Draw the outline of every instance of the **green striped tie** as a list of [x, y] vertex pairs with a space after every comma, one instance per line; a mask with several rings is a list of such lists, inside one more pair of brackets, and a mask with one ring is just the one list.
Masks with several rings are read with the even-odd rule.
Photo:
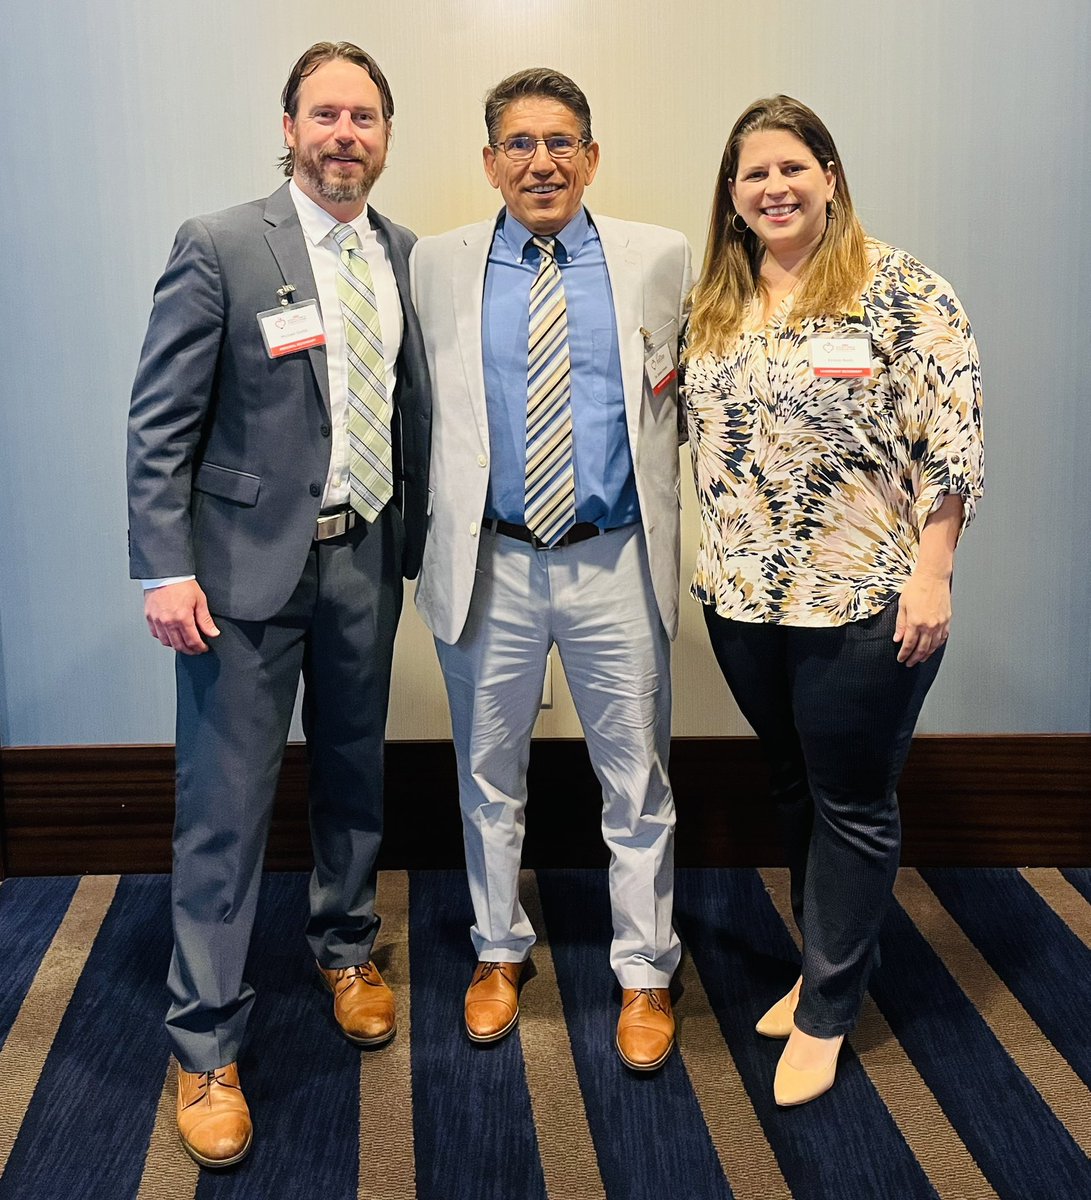
[[524, 519], [527, 527], [548, 547], [564, 534], [575, 520], [572, 426], [570, 398], [570, 364], [565, 293], [556, 259], [555, 238], [532, 238], [540, 253], [539, 271], [531, 288], [529, 306], [527, 446]]
[[348, 365], [348, 398], [349, 478], [351, 507], [367, 521], [374, 521], [393, 494], [391, 431], [392, 405], [387, 393], [381, 328], [370, 267], [360, 251], [359, 237], [350, 225], [341, 223], [331, 231], [341, 251], [336, 283], [344, 325]]

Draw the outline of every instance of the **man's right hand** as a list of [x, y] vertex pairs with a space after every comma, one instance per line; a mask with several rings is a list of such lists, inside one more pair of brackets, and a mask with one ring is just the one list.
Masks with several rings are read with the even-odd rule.
[[204, 653], [209, 649], [204, 639], [218, 637], [219, 633], [209, 611], [205, 594], [195, 579], [146, 590], [144, 594], [145, 615], [151, 634], [165, 646], [187, 655]]

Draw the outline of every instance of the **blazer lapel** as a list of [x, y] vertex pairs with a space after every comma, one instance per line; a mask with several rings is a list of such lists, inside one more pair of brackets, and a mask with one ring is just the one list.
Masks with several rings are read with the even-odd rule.
[[[403, 317], [403, 330], [408, 331], [415, 323], [415, 317], [408, 308], [411, 287], [408, 264], [408, 257], [395, 246], [387, 219], [368, 205], [368, 218], [392, 268], [394, 274]], [[407, 335], [403, 333], [403, 342], [402, 349], [404, 353]]]
[[[303, 232], [286, 183], [267, 200], [264, 216], [271, 227], [266, 234], [266, 239], [281, 272], [284, 282], [296, 286], [289, 300], [295, 302], [317, 298], [317, 291]], [[327, 414], [330, 410], [328, 363], [325, 345], [310, 348], [307, 352]], [[274, 307], [277, 297], [271, 296], [270, 307]]]
[[467, 391], [484, 444], [488, 446], [488, 423], [486, 406], [481, 334], [485, 275], [495, 222], [486, 222], [469, 230], [462, 245], [457, 248], [451, 274], [452, 301], [457, 337], [462, 359]]
[[643, 305], [643, 267], [641, 254], [630, 245], [628, 235], [608, 218], [591, 216], [599, 235], [610, 281], [617, 330], [627, 425], [630, 447], [635, 459], [638, 441], [639, 421], [643, 391], [644, 370]]

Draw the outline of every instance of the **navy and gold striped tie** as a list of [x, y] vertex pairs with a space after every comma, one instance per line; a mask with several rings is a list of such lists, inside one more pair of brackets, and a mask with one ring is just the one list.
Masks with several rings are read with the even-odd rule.
[[529, 307], [527, 443], [524, 522], [543, 544], [552, 545], [575, 521], [575, 506], [569, 353], [566, 301], [553, 238], [537, 237], [531, 240], [540, 253], [538, 273], [531, 289]]
[[361, 252], [358, 235], [349, 224], [337, 224], [331, 234], [341, 250], [336, 284], [344, 324], [348, 365], [348, 419], [350, 505], [366, 521], [374, 521], [393, 494], [391, 430], [392, 408], [387, 392], [381, 328], [370, 267]]

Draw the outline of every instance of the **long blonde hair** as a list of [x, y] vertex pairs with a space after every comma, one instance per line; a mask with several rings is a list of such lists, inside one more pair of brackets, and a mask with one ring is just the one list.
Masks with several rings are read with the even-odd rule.
[[802, 140], [823, 167], [832, 162], [837, 180], [823, 237], [808, 262], [792, 308], [792, 320], [840, 312], [852, 305], [865, 285], [868, 269], [864, 231], [855, 213], [840, 156], [826, 126], [810, 108], [789, 96], [779, 95], [755, 101], [740, 115], [727, 141], [719, 169], [701, 277], [692, 292], [687, 342], [687, 357], [724, 352], [739, 331], [752, 297], [764, 290], [759, 274], [765, 247], [747, 226], [741, 234], [734, 225], [737, 214], [729, 186], [736, 176], [743, 140], [753, 132], [785, 130]]

